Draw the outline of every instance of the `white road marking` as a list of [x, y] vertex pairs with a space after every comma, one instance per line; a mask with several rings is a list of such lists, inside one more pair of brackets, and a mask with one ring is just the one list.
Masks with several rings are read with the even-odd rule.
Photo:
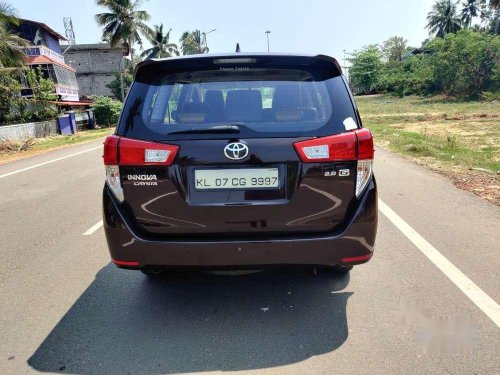
[[75, 156], [79, 155], [98, 149], [102, 149], [103, 146], [98, 146], [93, 148], [92, 148], [78, 152], [68, 155], [54, 159], [41, 163], [17, 170], [4, 174], [0, 175], [0, 179], [16, 174], [29, 170], [49, 164], [62, 160]]
[[471, 280], [436, 249], [388, 206], [383, 201], [379, 199], [379, 210], [440, 270], [473, 302], [500, 328], [500, 306]]
[[83, 235], [91, 235], [103, 226], [103, 220], [101, 219], [100, 221], [95, 224], [85, 232], [84, 231]]

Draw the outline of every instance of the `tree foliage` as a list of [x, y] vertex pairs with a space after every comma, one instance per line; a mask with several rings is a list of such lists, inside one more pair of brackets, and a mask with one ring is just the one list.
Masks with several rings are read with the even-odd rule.
[[15, 72], [4, 70], [0, 70], [0, 123], [9, 122], [21, 119], [23, 110], [24, 110], [27, 101], [21, 97], [21, 86], [19, 81], [19, 77], [17, 77]]
[[5, 2], [0, 2], [0, 69], [11, 68], [15, 68], [25, 65], [26, 55], [23, 48], [28, 46], [29, 43], [13, 32], [13, 27], [19, 25], [19, 19], [17, 18], [17, 14], [14, 8]]
[[209, 53], [209, 49], [206, 45], [206, 40], [203, 33], [199, 30], [195, 30], [191, 32], [187, 31], [183, 33], [180, 39], [181, 46], [181, 50], [184, 55], [199, 54]]
[[146, 11], [138, 9], [142, 1], [138, 0], [96, 0], [97, 5], [107, 8], [108, 12], [96, 14], [95, 18], [98, 25], [103, 27], [102, 38], [107, 41], [113, 46], [121, 46], [132, 53], [133, 47], [136, 43], [142, 46], [142, 40], [141, 35], [146, 35], [151, 31], [145, 23], [150, 17]]
[[92, 106], [95, 118], [97, 124], [101, 126], [112, 126], [116, 124], [118, 120], [122, 107], [122, 103], [118, 101], [105, 96], [93, 96], [94, 103]]
[[[500, 88], [500, 37], [489, 33], [479, 32], [469, 29], [463, 29], [456, 33], [447, 34], [444, 38], [435, 38], [429, 41], [420, 49], [420, 53], [404, 58], [400, 61], [386, 61], [378, 72], [378, 77], [372, 77], [373, 67], [356, 63], [356, 76], [353, 77], [351, 67], [351, 79], [355, 88], [362, 92], [367, 92], [366, 88], [359, 84], [358, 76], [371, 76], [371, 81], [376, 83], [375, 89], [370, 85], [372, 91], [386, 91], [401, 95], [417, 94], [424, 95], [441, 93], [451, 96], [476, 98], [481, 97], [483, 92], [497, 92]], [[359, 69], [365, 70], [364, 75], [359, 73]], [[372, 51], [370, 55], [376, 55]]]
[[121, 100], [122, 96], [122, 78], [123, 80], [123, 86], [124, 96], [125, 96], [133, 81], [133, 75], [129, 71], [126, 70], [122, 73], [122, 77], [120, 77], [120, 73], [115, 73], [114, 78], [110, 83], [106, 85], [112, 92], [114, 97]]
[[150, 43], [152, 47], [145, 50], [140, 56], [147, 59], [156, 58], [162, 58], [171, 57], [174, 55], [179, 56], [178, 46], [174, 43], [170, 43], [170, 35], [171, 29], [166, 33], [164, 33], [163, 28], [163, 24], [155, 25], [153, 30], [149, 31], [147, 36]]
[[395, 36], [388, 39], [382, 43], [381, 48], [381, 53], [382, 57], [385, 62], [391, 62], [400, 61], [405, 53], [408, 52], [407, 40], [399, 36]]
[[31, 112], [30, 119], [34, 121], [41, 121], [55, 118], [57, 116], [58, 112], [57, 108], [50, 102], [58, 99], [58, 97], [55, 93], [55, 88], [52, 80], [44, 78], [41, 69], [29, 69], [25, 72], [29, 87], [32, 89], [33, 94], [30, 108]]
[[431, 11], [427, 17], [428, 23], [426, 27], [430, 32], [435, 34], [438, 37], [443, 37], [447, 34], [456, 32], [462, 28], [462, 21], [458, 12], [457, 3], [451, 0], [438, 0], [433, 6]]
[[355, 87], [357, 91], [362, 92], [367, 94], [377, 89], [382, 70], [381, 54], [377, 45], [370, 45], [365, 47], [360, 51], [354, 52], [349, 59], [351, 66], [349, 70], [349, 75], [351, 80], [351, 84]]

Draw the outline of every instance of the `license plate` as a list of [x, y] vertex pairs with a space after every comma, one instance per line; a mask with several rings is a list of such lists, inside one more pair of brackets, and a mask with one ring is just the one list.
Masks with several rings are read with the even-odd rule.
[[195, 188], [203, 190], [214, 189], [250, 189], [275, 188], [279, 187], [279, 179], [278, 168], [253, 168], [251, 169], [216, 169], [212, 170], [208, 169], [195, 170]]

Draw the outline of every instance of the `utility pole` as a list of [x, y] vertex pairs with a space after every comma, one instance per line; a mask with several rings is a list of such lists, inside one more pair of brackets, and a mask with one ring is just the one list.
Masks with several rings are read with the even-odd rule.
[[267, 49], [268, 53], [270, 51], [269, 42], [269, 35], [271, 32], [270, 30], [266, 30], [265, 33], [267, 37]]
[[125, 93], [124, 86], [123, 73], [124, 65], [123, 63], [124, 57], [122, 57], [120, 63], [120, 77], [121, 95], [122, 103], [124, 103]]

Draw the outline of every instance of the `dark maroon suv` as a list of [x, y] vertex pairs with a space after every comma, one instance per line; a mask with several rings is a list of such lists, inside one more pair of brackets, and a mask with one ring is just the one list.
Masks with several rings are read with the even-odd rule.
[[235, 268], [271, 265], [298, 265], [325, 266], [341, 272], [368, 261], [373, 254], [377, 225], [377, 192], [372, 170], [374, 150], [371, 132], [363, 126], [347, 83], [336, 60], [324, 55], [238, 54], [225, 55], [202, 55], [146, 61], [139, 64], [115, 134], [107, 138], [104, 145], [106, 180], [103, 197], [104, 227], [112, 260], [118, 267], [141, 270], [150, 276], [165, 269], [182, 267]]

